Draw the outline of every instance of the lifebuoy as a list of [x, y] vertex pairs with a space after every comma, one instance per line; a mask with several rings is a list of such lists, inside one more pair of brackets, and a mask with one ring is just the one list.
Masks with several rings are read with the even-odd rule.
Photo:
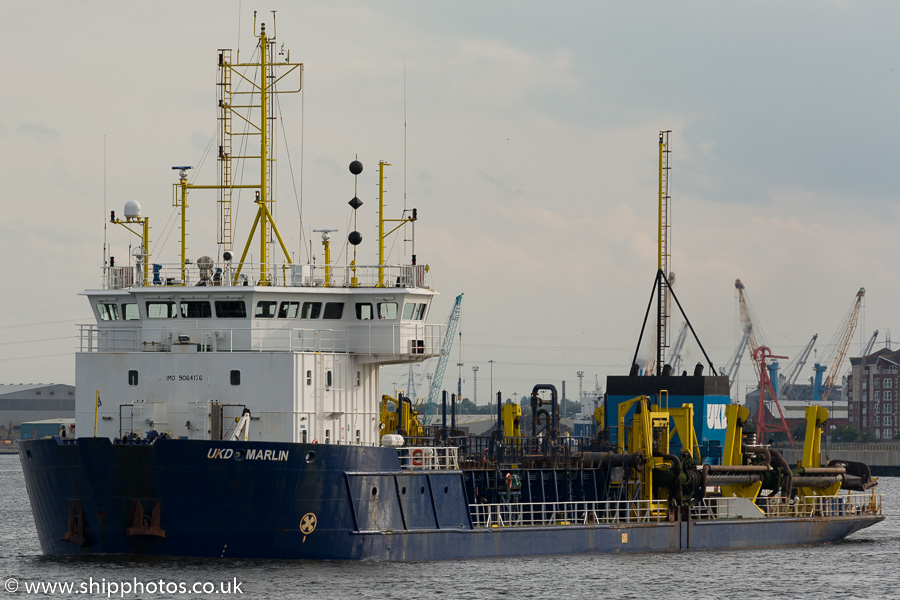
[[512, 477], [511, 473], [508, 472], [505, 477], [506, 488], [511, 490], [512, 484]]
[[423, 466], [424, 462], [424, 450], [420, 448], [416, 448], [412, 450], [411, 457], [413, 467], [414, 466]]

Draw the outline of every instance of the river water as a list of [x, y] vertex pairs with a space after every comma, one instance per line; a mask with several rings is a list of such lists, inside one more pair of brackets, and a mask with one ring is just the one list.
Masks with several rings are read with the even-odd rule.
[[[338, 562], [165, 559], [48, 558], [42, 557], [17, 455], [0, 455], [0, 580], [5, 588], [0, 597], [103, 598], [322, 598], [425, 599], [444, 598], [558, 598], [713, 599], [724, 598], [783, 599], [794, 598], [900, 598], [900, 478], [881, 478], [877, 491], [885, 495], [884, 509], [888, 519], [835, 544], [794, 548], [733, 551], [689, 552], [670, 554], [555, 556], [418, 563]], [[47, 587], [53, 584], [72, 584], [72, 592]], [[40, 593], [28, 590], [36, 584], [45, 586]]]

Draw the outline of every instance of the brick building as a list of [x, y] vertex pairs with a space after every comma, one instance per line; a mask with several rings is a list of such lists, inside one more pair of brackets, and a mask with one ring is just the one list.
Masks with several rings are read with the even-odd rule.
[[900, 373], [897, 368], [900, 364], [900, 350], [895, 351], [885, 348], [867, 356], [850, 359], [852, 367], [847, 386], [851, 425], [859, 429], [872, 429], [876, 440], [890, 440], [900, 429], [898, 406], [900, 402]]

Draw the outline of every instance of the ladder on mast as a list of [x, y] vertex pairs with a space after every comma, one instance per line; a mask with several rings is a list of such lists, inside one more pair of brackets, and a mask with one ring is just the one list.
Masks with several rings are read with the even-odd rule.
[[231, 49], [219, 49], [219, 72], [218, 91], [219, 121], [218, 175], [220, 184], [217, 200], [219, 228], [217, 243], [221, 246], [222, 251], [232, 250], [232, 216], [231, 212], [233, 179], [232, 174], [232, 117], [231, 104], [232, 90]]
[[[661, 276], [668, 281], [669, 273], [669, 260], [670, 256], [669, 241], [670, 226], [669, 219], [670, 206], [669, 179], [669, 138], [670, 130], [666, 130], [659, 133], [659, 176], [658, 180], [659, 220], [658, 245], [659, 254], [658, 267]], [[658, 285], [658, 294], [657, 358], [655, 368], [655, 373], [660, 374], [665, 360], [665, 349], [668, 345], [668, 323], [670, 316], [670, 290], [669, 285]]]

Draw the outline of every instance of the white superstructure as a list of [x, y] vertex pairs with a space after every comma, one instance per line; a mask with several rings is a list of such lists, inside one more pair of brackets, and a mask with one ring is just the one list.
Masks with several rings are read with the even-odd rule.
[[152, 430], [195, 439], [220, 439], [228, 436], [246, 407], [252, 413], [249, 440], [377, 444], [379, 427], [379, 365], [423, 360], [439, 354], [444, 327], [424, 322], [435, 292], [425, 287], [406, 287], [234, 286], [163, 285], [87, 291], [97, 323], [81, 327], [81, 351], [76, 355], [76, 425], [80, 436], [93, 431], [96, 418], [97, 435], [111, 438]]

